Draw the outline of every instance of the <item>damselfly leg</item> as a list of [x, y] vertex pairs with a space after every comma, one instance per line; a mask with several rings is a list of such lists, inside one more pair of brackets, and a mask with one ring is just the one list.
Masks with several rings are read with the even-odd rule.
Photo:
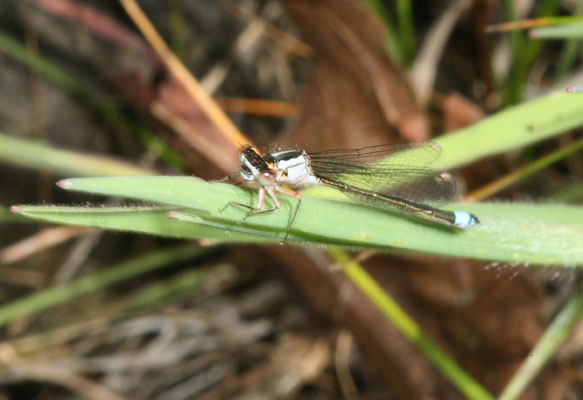
[[295, 208], [293, 213], [291, 217], [288, 222], [286, 233], [284, 237], [284, 242], [288, 239], [289, 233], [297, 215], [300, 206], [302, 202], [302, 195], [299, 193], [287, 188], [283, 187], [277, 187], [274, 189], [281, 193], [291, 196], [295, 197], [297, 200]]
[[[284, 242], [286, 241], [297, 214], [302, 201], [302, 197], [300, 193], [280, 186], [274, 186], [270, 187], [260, 187], [258, 190], [258, 201], [256, 207], [251, 206], [243, 203], [232, 201], [229, 202], [218, 211], [222, 212], [231, 206], [238, 206], [251, 210], [236, 224], [242, 224], [250, 217], [275, 211], [281, 208], [281, 202], [275, 193], [276, 191], [294, 197], [298, 200], [293, 213], [288, 223], [284, 238]], [[264, 209], [263, 208], [265, 201], [265, 193], [267, 192], [275, 204], [275, 207]]]

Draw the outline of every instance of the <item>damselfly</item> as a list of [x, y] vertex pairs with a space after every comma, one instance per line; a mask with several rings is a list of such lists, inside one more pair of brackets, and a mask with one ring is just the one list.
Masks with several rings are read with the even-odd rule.
[[[442, 210], [422, 203], [440, 204], [451, 201], [456, 193], [456, 184], [452, 175], [429, 167], [440, 155], [441, 149], [439, 145], [432, 142], [420, 144], [386, 145], [372, 146], [359, 149], [344, 149], [323, 151], [309, 154], [302, 150], [290, 150], [264, 154], [251, 146], [241, 147], [240, 154], [241, 168], [239, 172], [226, 178], [240, 177], [244, 185], [259, 189], [259, 196], [256, 207], [236, 202], [229, 202], [221, 211], [232, 205], [240, 206], [250, 210], [241, 222], [254, 215], [270, 212], [281, 208], [281, 203], [275, 192], [295, 197], [297, 201], [293, 214], [289, 220], [285, 237], [286, 239], [292, 227], [302, 201], [302, 195], [295, 190], [315, 185], [324, 185], [335, 188], [356, 199], [378, 207], [399, 210], [423, 219], [456, 228], [468, 228], [480, 222], [477, 217], [467, 212]], [[275, 207], [263, 209], [266, 192], [274, 202]]]

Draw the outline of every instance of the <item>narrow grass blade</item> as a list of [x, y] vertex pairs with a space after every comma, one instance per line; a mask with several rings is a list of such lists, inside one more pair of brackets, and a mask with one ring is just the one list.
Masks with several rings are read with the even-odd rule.
[[138, 167], [126, 162], [120, 161], [109, 157], [89, 155], [70, 151], [56, 149], [44, 144], [0, 134], [0, 162], [9, 163], [15, 165], [64, 175], [89, 176], [121, 176], [152, 175], [157, 173], [153, 170]]
[[365, 0], [365, 3], [369, 8], [373, 12], [377, 15], [382, 22], [385, 29], [385, 33], [384, 37], [386, 46], [391, 59], [400, 64], [405, 66], [405, 60], [402, 48], [402, 44], [394, 26], [392, 19], [382, 0]]
[[577, 23], [574, 23], [562, 25], [544, 27], [538, 28], [531, 30], [529, 34], [531, 38], [536, 39], [558, 39], [562, 40], [567, 39], [579, 39], [583, 38], [583, 25], [582, 21]]
[[[563, 81], [575, 70], [582, 43], [578, 38], [566, 40], [564, 44], [559, 57], [554, 75], [554, 81], [557, 82]], [[578, 26], [583, 26], [583, 2], [578, 2], [573, 13], [574, 14], [573, 18], [578, 20]]]
[[32, 206], [22, 205], [13, 207], [13, 211], [19, 215], [30, 217], [48, 222], [86, 226], [118, 231], [132, 232], [185, 239], [208, 239], [223, 240], [231, 242], [260, 242], [264, 240], [263, 236], [252, 237], [247, 233], [195, 223], [184, 223], [179, 220], [167, 217], [169, 212], [176, 212], [176, 207], [149, 207], [145, 206], [123, 207], [112, 207]]
[[157, 135], [141, 126], [129, 118], [115, 105], [111, 104], [112, 101], [99, 98], [80, 81], [76, 79], [70, 74], [42, 56], [30, 50], [27, 46], [0, 33], [0, 51], [5, 53], [25, 64], [45, 78], [80, 99], [103, 116], [107, 120], [113, 124], [131, 130], [148, 150], [179, 170], [184, 166], [181, 156], [161, 140]]
[[551, 164], [559, 161], [571, 154], [580, 150], [583, 149], [583, 140], [579, 140], [571, 145], [564, 147], [538, 159], [533, 162], [518, 169], [489, 184], [484, 186], [477, 190], [465, 196], [464, 200], [469, 201], [478, 201], [489, 197], [495, 194], [518, 181], [545, 168]]
[[29, 223], [33, 222], [29, 219], [10, 211], [7, 207], [0, 205], [0, 222], [3, 223], [12, 223], [16, 222], [23, 223]]
[[124, 314], [132, 313], [152, 308], [171, 301], [190, 296], [196, 295], [199, 289], [206, 287], [212, 287], [214, 291], [233, 283], [237, 275], [236, 266], [218, 265], [210, 268], [190, 270], [184, 272], [165, 280], [156, 282], [137, 290], [125, 299], [121, 300], [124, 304], [123, 310]]
[[[500, 88], [504, 95], [504, 100], [505, 104], [514, 104], [520, 101], [526, 88], [527, 78], [532, 65], [540, 53], [542, 46], [541, 42], [526, 39], [522, 32], [516, 31], [511, 31], [510, 36], [512, 47], [512, 57], [513, 59], [511, 73], [509, 77]], [[536, 17], [550, 17], [555, 15], [559, 6], [559, 2], [555, 0], [543, 0], [536, 10]], [[507, 13], [508, 19], [512, 20], [516, 19], [518, 7], [516, 1], [506, 0], [502, 2]]]
[[200, 255], [209, 250], [189, 244], [165, 249], [119, 264], [108, 269], [73, 281], [65, 285], [44, 290], [33, 294], [22, 299], [11, 302], [0, 307], [0, 327], [15, 320], [52, 307], [70, 300], [81, 295], [89, 293], [110, 285], [165, 266]]
[[583, 314], [583, 295], [579, 294], [568, 302], [548, 328], [532, 352], [526, 359], [519, 370], [509, 383], [499, 398], [501, 400], [511, 400], [519, 398], [523, 391], [540, 371], [549, 361], [559, 347], [571, 332], [574, 326], [580, 321]]
[[246, 242], [272, 242], [278, 239], [278, 230], [268, 230], [254, 227], [252, 225], [236, 223], [225, 221], [210, 219], [205, 219], [205, 215], [196, 215], [196, 211], [192, 210], [191, 212], [177, 211], [168, 212], [168, 217], [197, 226], [202, 226], [208, 229], [212, 229], [214, 228], [228, 236], [223, 239], [228, 240], [233, 240], [231, 234]]
[[556, 203], [559, 202], [569, 203], [582, 202], [583, 200], [583, 183], [576, 183], [578, 184], [573, 184], [545, 198], [547, 201]]
[[551, 137], [567, 130], [583, 124], [583, 95], [569, 93], [563, 91], [551, 93], [538, 99], [509, 108], [485, 119], [471, 126], [440, 137], [435, 140], [443, 149], [441, 156], [432, 166], [437, 168], [448, 169], [467, 164], [479, 159], [529, 145]]
[[[560, 205], [511, 204], [497, 203], [467, 204], [453, 204], [443, 208], [469, 211], [478, 216], [481, 223], [473, 228], [461, 231], [431, 224], [401, 214], [355, 204], [312, 197], [306, 195], [289, 236], [290, 240], [313, 244], [336, 244], [353, 248], [371, 248], [398, 251], [411, 251], [516, 263], [564, 265], [583, 265], [583, 208]], [[235, 233], [247, 211], [235, 206], [220, 211], [229, 201], [236, 200], [254, 206], [257, 201], [257, 191], [225, 184], [213, 184], [191, 177], [130, 177], [126, 178], [83, 178], [61, 181], [61, 186], [68, 189], [112, 196], [123, 196], [153, 202], [169, 204], [177, 208], [187, 209], [201, 218], [198, 222], [213, 221], [208, 227], [227, 229], [232, 228]], [[273, 212], [251, 217], [242, 226], [247, 229], [260, 230], [275, 243], [282, 242], [296, 199], [281, 195], [282, 209]], [[27, 206], [27, 215], [33, 215], [36, 210]], [[43, 219], [51, 211], [43, 208]]]
[[488, 25], [486, 29], [486, 33], [494, 33], [505, 32], [513, 30], [521, 30], [530, 29], [548, 26], [573, 24], [578, 23], [582, 23], [583, 19], [579, 16], [548, 16], [539, 18], [520, 20], [503, 23]]
[[494, 399], [491, 395], [440, 348], [429, 339], [417, 324], [376, 282], [358, 263], [351, 261], [349, 255], [338, 249], [331, 248], [327, 251], [337, 263], [346, 263], [343, 272], [363, 293], [387, 319], [391, 321], [404, 337], [416, 345], [423, 354], [469, 399]]
[[403, 59], [405, 65], [410, 65], [413, 59], [415, 52], [415, 37], [413, 19], [412, 4], [412, 0], [397, 0], [396, 3], [397, 14], [399, 25], [400, 48], [401, 48]]

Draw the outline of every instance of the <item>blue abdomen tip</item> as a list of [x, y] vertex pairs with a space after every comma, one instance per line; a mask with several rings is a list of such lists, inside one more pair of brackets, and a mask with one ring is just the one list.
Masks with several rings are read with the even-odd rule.
[[470, 227], [478, 223], [477, 219], [471, 214], [467, 212], [463, 211], [455, 211], [454, 213], [455, 217], [455, 221], [454, 224], [459, 227], [464, 228]]

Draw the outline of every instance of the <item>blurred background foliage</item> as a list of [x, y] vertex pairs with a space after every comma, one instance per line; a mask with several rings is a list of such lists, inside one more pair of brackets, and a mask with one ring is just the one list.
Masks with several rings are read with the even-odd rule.
[[[581, 48], [583, 3], [576, 0], [503, 1], [321, 0], [156, 1], [0, 0], [0, 231], [1, 339], [0, 396], [7, 399], [380, 398], [578, 398], [581, 394], [581, 313], [583, 309], [578, 268], [583, 257], [582, 182], [583, 108]], [[296, 147], [312, 150], [435, 140], [445, 150], [437, 166], [455, 169], [460, 194], [467, 202], [488, 199], [494, 203], [461, 205], [485, 217], [481, 230], [449, 240], [441, 233], [394, 218], [383, 240], [390, 240], [392, 252], [347, 252], [333, 248], [258, 243], [280, 241], [261, 229], [233, 230], [236, 225], [201, 225], [201, 212], [232, 195], [243, 196], [238, 188], [213, 189], [200, 182], [194, 191], [179, 178], [140, 178], [124, 181], [65, 181], [60, 186], [96, 193], [89, 208], [85, 194], [61, 190], [53, 184], [63, 178], [105, 176], [188, 175], [215, 180], [237, 169], [237, 147], [250, 141], [267, 150]], [[374, 231], [357, 231], [367, 212], [310, 198], [315, 219], [298, 221], [302, 229], [333, 206], [348, 228], [325, 227], [331, 235], [318, 241], [313, 226], [303, 243], [366, 246]], [[196, 214], [150, 203], [156, 201], [176, 205], [197, 194]], [[23, 214], [78, 225], [52, 225], [25, 218]], [[286, 217], [281, 212], [264, 221], [281, 226]], [[123, 200], [123, 196], [150, 201], [146, 204]], [[188, 243], [174, 238], [196, 238]]]

